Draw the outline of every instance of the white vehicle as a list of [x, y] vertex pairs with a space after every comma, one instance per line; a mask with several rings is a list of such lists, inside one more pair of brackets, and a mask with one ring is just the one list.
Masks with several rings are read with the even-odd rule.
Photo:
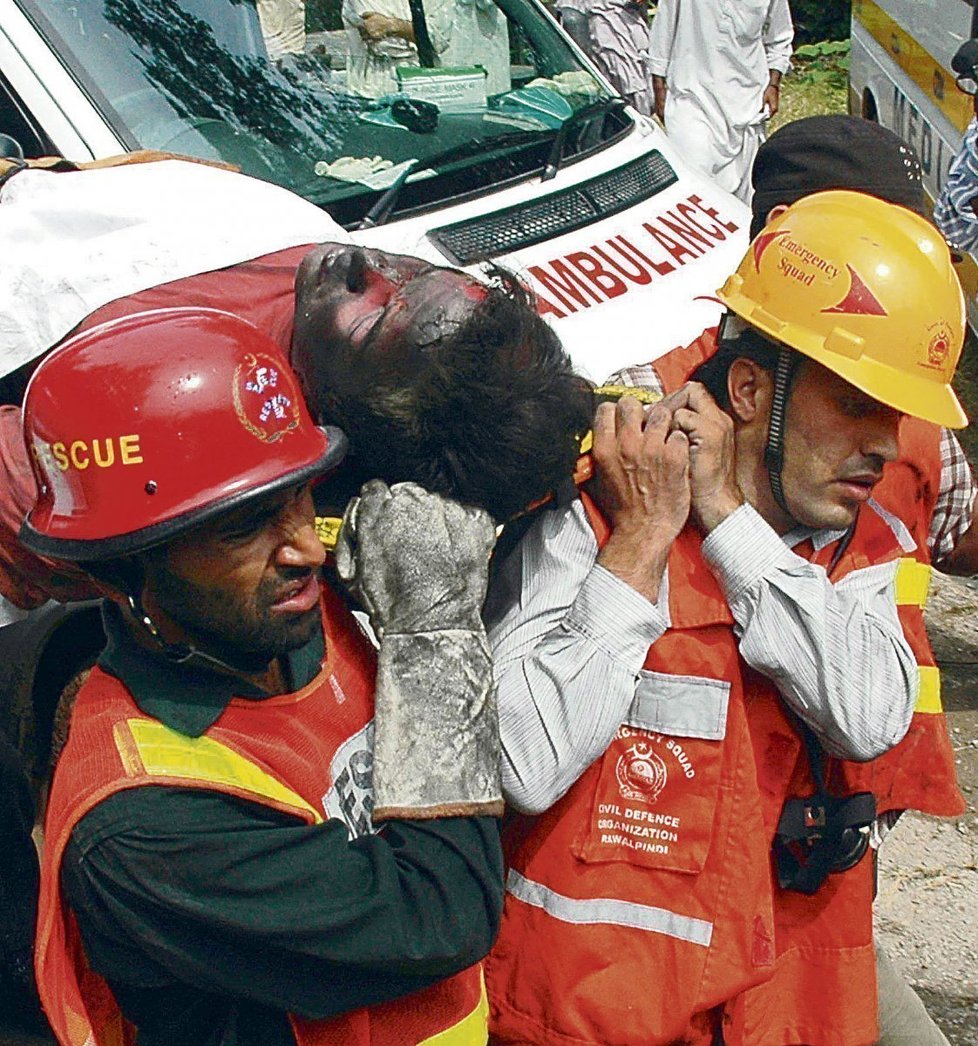
[[[743, 205], [686, 168], [659, 126], [629, 110], [535, 0], [345, 0], [330, 30], [299, 35], [301, 52], [270, 57], [280, 41], [262, 28], [256, 4], [234, 0], [0, 0], [0, 131], [17, 140], [27, 158], [55, 154], [76, 161], [99, 159], [142, 147], [222, 161], [287, 188], [326, 210], [360, 242], [470, 268], [492, 261], [525, 273], [580, 369], [598, 381], [619, 366], [654, 358], [717, 321], [720, 306], [709, 297], [735, 267], [746, 247], [747, 213]], [[398, 29], [367, 46], [364, 25], [378, 7]]]
[[[973, 111], [973, 100], [957, 89], [950, 61], [963, 41], [978, 34], [978, 9], [968, 0], [854, 0], [852, 7], [850, 87], [850, 112], [882, 123], [914, 146], [920, 158], [926, 192], [932, 203], [939, 194]], [[978, 267], [972, 257], [964, 257], [957, 267], [966, 293], [971, 327], [978, 330]]]
[[[629, 110], [536, 0], [342, 0], [329, 0], [335, 23], [315, 35], [300, 27], [261, 25], [274, 0], [0, 0], [0, 135], [0, 151], [29, 158], [58, 155], [80, 163], [143, 148], [221, 161], [290, 190], [329, 213], [357, 242], [475, 269], [489, 261], [523, 272], [581, 371], [599, 381], [620, 366], [651, 359], [696, 337], [720, 316], [714, 294], [746, 250], [749, 215], [744, 205], [686, 168], [659, 126]], [[0, 723], [16, 741], [37, 784], [45, 775], [55, 704], [63, 686], [102, 643], [97, 607], [49, 605], [0, 631], [0, 688], [5, 696]], [[362, 30], [377, 9], [396, 32], [368, 47]]]

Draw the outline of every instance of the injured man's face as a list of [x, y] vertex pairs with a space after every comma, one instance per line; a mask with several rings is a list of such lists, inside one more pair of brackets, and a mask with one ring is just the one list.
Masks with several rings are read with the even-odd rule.
[[366, 480], [379, 477], [389, 484], [409, 480], [505, 520], [552, 491], [572, 472], [579, 450], [579, 436], [587, 429], [592, 412], [590, 386], [577, 376], [554, 331], [538, 316], [532, 295], [510, 275], [497, 270], [488, 285], [460, 271], [410, 257], [328, 242], [308, 253], [297, 271], [295, 318], [291, 360], [315, 417], [345, 429], [352, 447], [343, 467], [317, 493], [321, 507], [328, 498], [341, 503]]
[[469, 275], [411, 257], [337, 243], [325, 243], [308, 253], [297, 271], [295, 323], [292, 347], [292, 363], [303, 384], [314, 413], [320, 413], [324, 395], [342, 393], [352, 381], [359, 382], [369, 372], [387, 383], [415, 372], [425, 352], [459, 330], [486, 295], [486, 286]]

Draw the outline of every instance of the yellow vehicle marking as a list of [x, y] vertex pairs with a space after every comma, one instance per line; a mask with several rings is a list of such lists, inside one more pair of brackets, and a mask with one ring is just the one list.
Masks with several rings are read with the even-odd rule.
[[[873, 0], [853, 0], [853, 16], [889, 55], [893, 60], [939, 109], [955, 127], [963, 132], [974, 113], [972, 99], [957, 89], [953, 74], [946, 69], [917, 41]], [[861, 99], [858, 99], [854, 111], [861, 111]]]

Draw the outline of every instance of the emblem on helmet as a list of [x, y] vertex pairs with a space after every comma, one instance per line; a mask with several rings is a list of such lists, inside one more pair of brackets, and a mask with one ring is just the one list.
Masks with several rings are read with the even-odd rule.
[[236, 368], [233, 381], [234, 406], [239, 419], [247, 431], [263, 442], [272, 443], [298, 428], [301, 416], [299, 394], [294, 384], [271, 356], [248, 354]]
[[943, 369], [951, 349], [951, 336], [949, 331], [944, 325], [940, 325], [932, 335], [927, 347], [927, 360], [923, 365], [938, 369]]
[[649, 744], [639, 742], [629, 747], [619, 758], [616, 767], [616, 775], [622, 797], [631, 800], [641, 800], [653, 804], [667, 783], [667, 769], [665, 763]]

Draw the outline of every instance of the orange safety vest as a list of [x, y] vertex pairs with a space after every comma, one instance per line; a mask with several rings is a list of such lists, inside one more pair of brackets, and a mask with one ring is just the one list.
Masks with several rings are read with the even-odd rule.
[[[45, 1010], [61, 1046], [127, 1046], [135, 1041], [133, 1029], [123, 1018], [106, 982], [87, 965], [75, 915], [60, 897], [60, 870], [63, 853], [74, 825], [101, 800], [124, 789], [154, 785], [203, 788], [238, 796], [295, 816], [310, 825], [334, 816], [344, 819], [353, 835], [370, 831], [373, 692], [376, 667], [373, 649], [334, 593], [324, 586], [322, 609], [327, 655], [318, 675], [301, 690], [260, 701], [232, 699], [216, 723], [199, 738], [188, 738], [142, 713], [121, 681], [96, 668], [78, 695], [67, 743], [55, 771], [46, 819], [36, 953], [37, 980]], [[401, 1046], [424, 1043], [441, 1046], [484, 1046], [487, 1040], [487, 1005], [479, 964], [442, 982], [404, 998], [322, 1021], [288, 1015], [299, 1046]]]
[[[877, 1041], [875, 962], [872, 928], [873, 862], [866, 857], [846, 873], [832, 874], [814, 897], [781, 890], [771, 876], [770, 843], [785, 799], [815, 790], [803, 744], [773, 685], [737, 657], [729, 612], [715, 579], [698, 555], [699, 539], [687, 527], [669, 557], [670, 629], [651, 649], [632, 709], [609, 749], [552, 809], [539, 818], [516, 817], [506, 832], [511, 869], [502, 932], [487, 965], [492, 1010], [491, 1027], [499, 1042], [620, 1044], [709, 1043], [722, 1016], [724, 1041], [732, 1046], [859, 1046]], [[868, 765], [830, 760], [826, 769], [830, 791], [840, 795], [879, 789], [882, 810], [910, 807], [952, 813], [960, 802], [944, 719], [934, 701], [933, 659], [923, 626], [922, 606], [926, 588], [926, 534], [934, 502], [920, 497], [919, 541], [908, 540], [909, 528], [885, 508], [865, 510], [833, 577], [892, 562], [898, 612], [921, 669], [921, 695], [907, 741]], [[712, 741], [664, 714], [649, 727], [641, 727], [654, 692], [663, 707], [703, 707], [702, 695], [728, 682], [725, 721]], [[663, 368], [667, 389], [678, 386], [710, 353], [712, 331], [666, 359]], [[797, 553], [828, 567], [837, 548], [835, 543], [816, 552], [810, 544]], [[881, 496], [906, 506], [907, 487], [894, 476]], [[729, 806], [730, 780], [753, 766], [755, 775]], [[696, 806], [710, 774], [717, 789], [715, 806]], [[607, 529], [591, 507], [589, 513], [600, 543]], [[939, 459], [923, 470], [937, 491]], [[752, 745], [740, 741], [745, 716]]]
[[[878, 1040], [872, 907], [875, 890], [874, 862], [868, 854], [851, 870], [830, 875], [813, 897], [773, 886], [776, 958], [770, 979], [729, 1002], [724, 1013], [725, 1042], [747, 1046], [868, 1046]], [[749, 669], [746, 683], [748, 713], [768, 840], [772, 838], [786, 798], [809, 796], [815, 789], [803, 743], [777, 691], [766, 678]], [[860, 512], [851, 541], [832, 572], [833, 581], [884, 564], [892, 565], [896, 594], [905, 589], [917, 561], [906, 558], [903, 527], [871, 505]], [[830, 794], [843, 796], [875, 787], [880, 769], [889, 763], [891, 752], [863, 764], [828, 757], [824, 759], [825, 783]], [[798, 555], [828, 569], [838, 548], [835, 542], [816, 551], [809, 541], [793, 549]]]
[[[832, 875], [815, 897], [780, 890], [772, 876], [771, 841], [784, 801], [815, 790], [803, 746], [773, 684], [741, 661], [728, 607], [717, 582], [699, 554], [700, 536], [687, 526], [669, 553], [669, 629], [650, 649], [629, 715], [608, 749], [556, 805], [539, 818], [515, 817], [505, 831], [510, 868], [502, 930], [487, 964], [493, 1033], [500, 1042], [621, 1044], [710, 1043], [720, 1018], [728, 1046], [853, 1046], [876, 1041], [875, 964], [872, 930], [873, 864], [867, 857], [846, 873]], [[873, 563], [897, 562], [901, 550], [884, 518], [867, 512], [837, 570], [840, 575]], [[608, 529], [583, 495], [600, 543]], [[830, 561], [834, 544], [808, 558]]]
[[904, 551], [896, 581], [896, 597], [903, 630], [918, 663], [920, 675], [919, 693], [909, 732], [897, 746], [869, 764], [846, 764], [847, 777], [851, 791], [872, 790], [877, 798], [878, 812], [909, 809], [940, 816], [959, 816], [967, 807], [958, 785], [954, 757], [941, 697], [940, 673], [926, 632], [924, 613], [932, 571], [927, 539], [941, 480], [940, 429], [931, 423], [908, 417], [902, 420], [899, 432], [899, 459], [886, 465], [882, 479], [872, 494], [881, 507], [891, 513], [895, 529], [907, 528], [901, 535]]
[[[504, 842], [510, 867], [501, 933], [486, 965], [493, 1035], [504, 1043], [654, 1045], [677, 1041], [708, 1044], [712, 1038], [711, 1022], [695, 1018], [770, 976], [775, 955], [768, 835], [764, 827], [748, 721], [744, 677], [730, 612], [717, 582], [699, 554], [700, 534], [687, 526], [672, 547], [668, 561], [670, 629], [650, 648], [629, 714], [606, 751], [550, 810], [536, 818], [517, 816], [505, 827]], [[608, 529], [586, 496], [581, 495], [602, 544]]]

